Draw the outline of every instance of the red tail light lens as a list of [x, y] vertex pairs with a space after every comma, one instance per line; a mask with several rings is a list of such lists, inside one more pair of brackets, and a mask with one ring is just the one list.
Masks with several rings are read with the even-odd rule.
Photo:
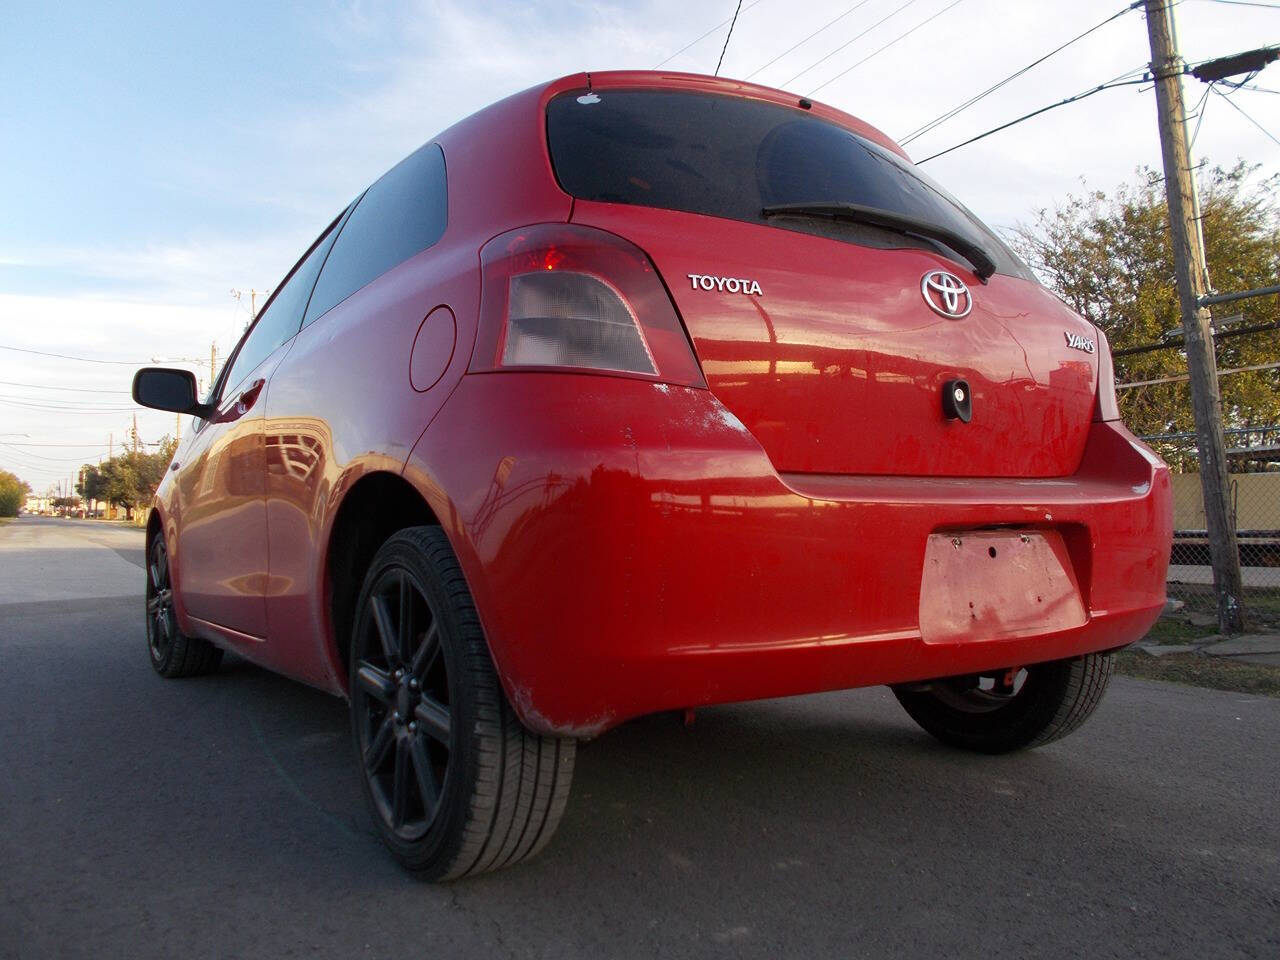
[[1098, 328], [1098, 380], [1094, 421], [1116, 421], [1121, 419], [1117, 397], [1113, 362], [1107, 339], [1102, 330]]
[[479, 329], [470, 369], [474, 372], [501, 370], [579, 370], [704, 387], [705, 383], [686, 334], [668, 294], [651, 262], [639, 248], [612, 234], [592, 228], [559, 224], [543, 224], [505, 233], [488, 242], [481, 250], [482, 292]]

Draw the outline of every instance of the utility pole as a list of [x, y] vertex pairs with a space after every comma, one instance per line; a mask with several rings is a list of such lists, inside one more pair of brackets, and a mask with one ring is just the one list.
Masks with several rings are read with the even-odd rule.
[[138, 435], [136, 413], [134, 413], [133, 416], [132, 428], [133, 452], [136, 456], [138, 452]]
[[217, 360], [216, 341], [211, 342], [210, 359], [211, 367], [210, 382], [210, 389], [216, 380], [217, 372]]
[[1241, 600], [1242, 582], [1234, 524], [1228, 501], [1228, 470], [1210, 312], [1200, 301], [1209, 293], [1203, 246], [1195, 214], [1197, 203], [1187, 135], [1181, 77], [1185, 68], [1177, 50], [1171, 0], [1145, 0], [1170, 225], [1196, 432], [1202, 490], [1220, 630], [1228, 635], [1243, 632], [1245, 618]]
[[109, 433], [109, 451], [108, 460], [113, 459], [113, 433]]

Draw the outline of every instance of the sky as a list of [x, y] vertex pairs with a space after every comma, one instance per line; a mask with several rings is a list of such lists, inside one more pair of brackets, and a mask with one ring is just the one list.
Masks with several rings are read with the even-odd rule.
[[[207, 380], [211, 344], [222, 362], [249, 321], [250, 290], [269, 290], [338, 211], [387, 168], [445, 127], [507, 94], [578, 70], [653, 69], [714, 72], [737, 0], [488, 3], [409, 0], [398, 2], [36, 2], [7, 0], [0, 50], [0, 464], [42, 491], [122, 447], [136, 412], [140, 441], [150, 445], [178, 429], [175, 416], [134, 408], [127, 393], [135, 366], [156, 362], [187, 366]], [[811, 96], [861, 117], [898, 139], [1122, 9], [1123, 0], [744, 0], [719, 72]], [[924, 168], [990, 224], [1005, 231], [1089, 188], [1107, 190], [1160, 163], [1154, 96], [1147, 84], [1117, 88], [1043, 115], [928, 163]], [[1131, 10], [906, 147], [917, 160], [1028, 112], [1144, 67], [1149, 57], [1144, 17]], [[1243, 90], [1207, 99], [1193, 148], [1196, 161], [1259, 163], [1262, 174], [1280, 172], [1280, 94]], [[1280, 42], [1280, 1], [1178, 0], [1176, 14], [1182, 54], [1190, 62]], [[1279, 62], [1256, 78], [1255, 85], [1280, 92]], [[1187, 78], [1188, 109], [1200, 101], [1204, 86]]]

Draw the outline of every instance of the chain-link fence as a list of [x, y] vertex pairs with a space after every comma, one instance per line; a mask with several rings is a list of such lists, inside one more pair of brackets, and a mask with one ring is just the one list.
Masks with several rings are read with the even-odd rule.
[[[1247, 618], [1255, 625], [1280, 626], [1280, 423], [1261, 427], [1226, 430], [1229, 471], [1229, 504], [1237, 535]], [[1178, 433], [1143, 437], [1171, 466], [1174, 501], [1174, 536], [1168, 580], [1168, 595], [1186, 603], [1189, 610], [1213, 613], [1216, 609], [1195, 433]]]

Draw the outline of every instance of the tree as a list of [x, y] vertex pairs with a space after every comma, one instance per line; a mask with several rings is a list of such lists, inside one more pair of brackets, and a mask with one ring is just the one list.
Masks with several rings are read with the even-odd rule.
[[83, 497], [103, 500], [131, 511], [148, 507], [157, 488], [164, 476], [176, 448], [176, 441], [166, 435], [155, 453], [126, 451], [99, 464], [84, 464], [81, 469], [81, 479], [75, 488]]
[[0, 470], [0, 517], [16, 517], [30, 491], [30, 485], [8, 471]]
[[[1110, 196], [1100, 190], [1072, 197], [1052, 211], [1040, 210], [1031, 224], [1017, 226], [1011, 243], [1056, 294], [1106, 333], [1112, 350], [1158, 343], [1181, 329], [1162, 174], [1142, 167], [1136, 183], [1118, 186]], [[1255, 168], [1240, 162], [1229, 169], [1214, 167], [1201, 180], [1202, 221], [1210, 279], [1217, 291], [1231, 292], [1276, 284], [1280, 273], [1280, 216], [1276, 206], [1280, 175], [1258, 179]], [[1183, 381], [1120, 390], [1120, 410], [1129, 428], [1141, 436], [1194, 430], [1188, 383]], [[1280, 423], [1280, 369], [1224, 375], [1220, 382], [1226, 428]], [[1219, 370], [1275, 363], [1280, 353], [1280, 329], [1216, 341]], [[1117, 382], [1133, 383], [1186, 374], [1186, 357], [1177, 347], [1116, 358]], [[1280, 325], [1280, 299], [1267, 296], [1214, 307], [1215, 325], [1232, 315], [1243, 314], [1243, 320], [1230, 326]]]

